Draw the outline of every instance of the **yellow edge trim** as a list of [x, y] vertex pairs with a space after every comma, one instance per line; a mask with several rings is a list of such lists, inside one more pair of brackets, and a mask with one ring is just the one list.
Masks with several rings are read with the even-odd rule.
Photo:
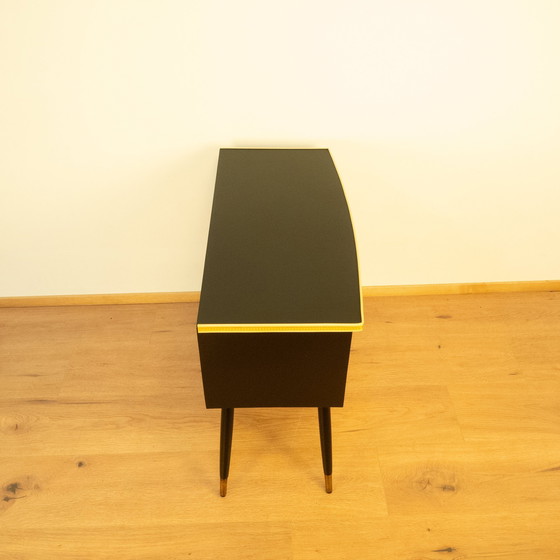
[[282, 150], [328, 150], [328, 147], [306, 146], [299, 146], [293, 145], [295, 146], [239, 146], [223, 147], [219, 150]]
[[354, 332], [363, 330], [363, 322], [354, 324], [215, 324], [200, 324], [196, 326], [199, 333], [230, 333], [241, 332], [245, 333], [276, 332]]

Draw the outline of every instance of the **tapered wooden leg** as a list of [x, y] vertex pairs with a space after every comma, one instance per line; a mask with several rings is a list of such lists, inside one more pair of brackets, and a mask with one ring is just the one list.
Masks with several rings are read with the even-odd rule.
[[327, 493], [332, 493], [332, 442], [331, 421], [330, 408], [326, 407], [318, 408], [319, 424], [321, 447], [323, 467], [325, 478], [325, 488]]
[[220, 495], [225, 498], [227, 491], [227, 482], [229, 471], [231, 452], [234, 414], [234, 408], [224, 408], [221, 412], [220, 450]]

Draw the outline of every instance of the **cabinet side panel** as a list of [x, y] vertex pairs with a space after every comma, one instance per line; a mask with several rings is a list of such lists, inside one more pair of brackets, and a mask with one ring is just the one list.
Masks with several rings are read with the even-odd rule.
[[198, 333], [198, 340], [205, 398], [207, 408], [265, 407], [328, 407], [343, 406], [347, 371], [352, 333]]

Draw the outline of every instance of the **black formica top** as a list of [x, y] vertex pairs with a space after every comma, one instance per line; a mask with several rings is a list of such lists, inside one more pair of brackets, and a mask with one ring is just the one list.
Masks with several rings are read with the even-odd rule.
[[199, 332], [261, 332], [351, 331], [360, 330], [363, 322], [357, 259], [353, 229], [343, 189], [329, 151], [325, 149], [232, 149], [220, 150], [197, 325]]

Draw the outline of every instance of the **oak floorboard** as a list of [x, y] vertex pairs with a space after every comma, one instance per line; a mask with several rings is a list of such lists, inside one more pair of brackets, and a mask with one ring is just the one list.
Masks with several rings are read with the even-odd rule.
[[391, 515], [386, 518], [354, 523], [342, 522], [335, 523], [327, 529], [318, 522], [299, 523], [294, 527], [293, 544], [295, 560], [306, 560], [310, 558], [335, 558], [339, 560], [371, 559], [396, 560], [491, 560], [496, 559], [519, 560], [533, 560], [537, 558], [557, 559], [559, 550], [558, 521], [554, 516], [538, 514], [522, 514], [497, 512], [490, 514], [457, 512], [451, 515], [426, 511], [415, 515]]
[[[296, 521], [343, 518], [349, 520], [386, 516], [387, 512], [381, 486], [377, 459], [365, 460], [359, 468], [348, 469], [346, 460], [338, 460], [339, 474], [335, 480], [339, 499], [333, 500], [325, 492], [320, 460], [306, 448], [291, 448], [288, 453], [254, 454], [239, 448], [233, 459], [227, 499], [219, 499], [217, 477], [210, 465], [216, 465], [216, 450], [206, 450], [193, 446], [187, 451], [176, 453], [159, 453], [4, 458], [0, 460], [1, 483], [0, 508], [3, 530], [27, 527], [34, 528], [115, 526], [161, 524], [233, 523], [242, 519], [247, 523]], [[369, 502], [366, 512], [361, 506], [365, 499]]]
[[529, 444], [533, 439], [537, 445], [557, 445], [560, 440], [560, 378], [556, 381], [545, 381], [536, 384], [534, 380], [526, 380], [522, 373], [511, 373], [511, 383], [476, 385], [455, 385], [449, 387], [457, 417], [466, 441], [495, 441], [502, 442], [511, 441], [516, 442], [520, 440]]
[[380, 450], [380, 462], [389, 514], [421, 515], [429, 512], [454, 514], [481, 513], [490, 514], [496, 511], [498, 504], [517, 513], [555, 515], [560, 501], [560, 438], [554, 443], [548, 440], [529, 445], [525, 442], [501, 441], [488, 441], [455, 445], [418, 445], [400, 449]]
[[[0, 557], [12, 560], [31, 557], [35, 560], [91, 560], [186, 560], [213, 560], [221, 558], [244, 558], [248, 560], [261, 560], [266, 550], [266, 558], [272, 560], [292, 559], [292, 548], [291, 527], [266, 521], [246, 522], [222, 522], [217, 532], [215, 523], [200, 523], [167, 525], [159, 524], [157, 519], [147, 525], [134, 525], [86, 527], [53, 527], [37, 529], [11, 529], [7, 540], [3, 539]], [[28, 556], [29, 550], [33, 550], [32, 556]]]

